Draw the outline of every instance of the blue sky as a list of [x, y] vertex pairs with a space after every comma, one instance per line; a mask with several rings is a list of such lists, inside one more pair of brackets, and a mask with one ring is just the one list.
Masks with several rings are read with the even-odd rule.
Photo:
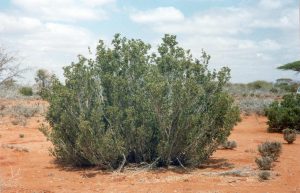
[[0, 45], [11, 52], [16, 52], [21, 64], [33, 70], [26, 72], [24, 83], [32, 83], [35, 70], [39, 68], [44, 68], [62, 77], [62, 67], [68, 65], [75, 60], [78, 54], [88, 54], [88, 47], [95, 48], [98, 40], [102, 39], [108, 44], [115, 33], [120, 33], [129, 38], [140, 38], [156, 47], [165, 33], [176, 34], [181, 46], [191, 50], [194, 56], [198, 57], [203, 49], [212, 56], [210, 67], [218, 69], [223, 66], [229, 66], [232, 70], [232, 82], [248, 82], [256, 80], [274, 81], [278, 78], [287, 77], [300, 80], [294, 73], [275, 70], [278, 65], [299, 59], [299, 3], [295, 0], [166, 0], [136, 1], [112, 0], [0, 0]]

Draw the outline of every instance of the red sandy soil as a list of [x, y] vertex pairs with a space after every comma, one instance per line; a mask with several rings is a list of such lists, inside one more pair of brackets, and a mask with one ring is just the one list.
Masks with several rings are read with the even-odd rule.
[[[281, 134], [275, 133], [267, 133], [266, 117], [252, 116], [243, 117], [242, 122], [237, 125], [230, 136], [230, 140], [235, 140], [239, 146], [234, 150], [228, 150], [220, 149], [215, 152], [208, 164], [200, 168], [189, 171], [177, 168], [150, 170], [139, 168], [127, 168], [123, 173], [103, 171], [93, 168], [78, 169], [72, 168], [64, 168], [54, 163], [54, 158], [49, 155], [49, 148], [52, 146], [38, 129], [39, 126], [43, 120], [42, 116], [31, 117], [26, 127], [10, 124], [10, 117], [0, 117], [0, 192], [41, 193], [59, 192], [66, 193], [74, 192], [83, 193], [97, 192], [126, 193], [144, 192], [151, 193], [191, 192], [200, 193], [239, 193], [244, 192], [267, 193], [300, 193], [300, 139], [291, 145], [286, 144], [283, 139]], [[258, 170], [254, 160], [258, 155], [256, 149], [257, 145], [267, 140], [276, 140], [281, 142], [283, 146], [283, 152], [272, 171], [271, 180], [260, 182], [257, 176]], [[0, 104], [6, 104], [10, 105], [20, 103], [31, 104], [42, 103], [42, 101], [18, 101], [0, 100]], [[240, 171], [242, 175], [220, 175], [227, 171]], [[24, 138], [20, 138], [18, 134], [24, 134]], [[29, 152], [23, 151], [25, 148]]]

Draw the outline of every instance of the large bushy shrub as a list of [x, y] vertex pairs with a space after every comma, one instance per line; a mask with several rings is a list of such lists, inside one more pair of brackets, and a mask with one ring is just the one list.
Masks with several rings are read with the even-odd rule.
[[190, 53], [177, 45], [176, 36], [166, 35], [159, 46], [156, 54], [149, 54], [150, 46], [139, 40], [129, 40], [117, 34], [113, 39], [111, 48], [106, 47], [101, 40], [98, 45], [95, 60], [87, 59], [80, 55], [78, 62], [64, 68], [65, 84], [61, 84], [58, 80], [53, 80], [49, 100], [50, 105], [47, 117], [51, 127], [48, 132], [44, 131], [53, 144], [53, 155], [60, 161], [75, 165], [97, 165], [106, 168], [116, 168], [125, 160], [129, 163], [154, 162], [158, 165], [182, 164], [194, 166], [207, 159], [228, 136], [233, 127], [239, 119], [238, 109], [233, 104], [233, 99], [223, 91], [223, 87], [228, 81], [230, 77], [228, 68], [222, 68], [219, 72], [215, 71], [211, 72], [207, 68], [210, 56], [203, 52], [200, 60], [194, 59]]
[[300, 131], [300, 95], [290, 94], [284, 96], [282, 101], [276, 101], [271, 104], [266, 110], [266, 115], [269, 119], [268, 123], [269, 127], [269, 131], [275, 131], [279, 132], [286, 128], [294, 129]]

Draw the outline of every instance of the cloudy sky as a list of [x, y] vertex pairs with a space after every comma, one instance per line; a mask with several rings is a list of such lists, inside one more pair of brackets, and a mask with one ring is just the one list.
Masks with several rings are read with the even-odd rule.
[[179, 42], [184, 48], [191, 49], [195, 57], [199, 56], [202, 48], [212, 56], [210, 67], [218, 69], [223, 66], [229, 66], [232, 70], [232, 82], [247, 82], [257, 80], [273, 81], [282, 77], [289, 77], [300, 80], [300, 76], [292, 72], [284, 72], [274, 69], [279, 65], [299, 59], [300, 54], [299, 25], [299, 2], [295, 0], [153, 0], [149, 1], [99, 0], [0, 0], [0, 45], [13, 53], [17, 53], [23, 65], [31, 68], [33, 72], [28, 72], [24, 81], [28, 83], [34, 82], [32, 76], [36, 68], [43, 68], [62, 76], [62, 67], [76, 60], [78, 54], [87, 54], [90, 46], [92, 51], [100, 38], [109, 43], [115, 33], [120, 33], [129, 38], [140, 38], [156, 47], [165, 33], [176, 34]]

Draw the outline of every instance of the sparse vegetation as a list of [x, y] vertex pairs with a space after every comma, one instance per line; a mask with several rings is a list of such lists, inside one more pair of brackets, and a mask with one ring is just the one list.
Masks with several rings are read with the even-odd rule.
[[3, 118], [3, 116], [7, 116], [11, 117], [11, 122], [13, 125], [17, 125], [26, 126], [27, 122], [27, 119], [32, 117], [36, 115], [39, 115], [45, 112], [46, 109], [47, 108], [42, 105], [36, 104], [32, 105], [21, 105], [7, 106], [6, 105], [4, 109], [0, 111], [0, 114]]
[[26, 127], [27, 122], [26, 118], [23, 116], [18, 115], [14, 116], [14, 117], [11, 122], [13, 125], [20, 125], [24, 127], [25, 125]]
[[244, 113], [246, 115], [256, 114], [261, 116], [265, 115], [265, 108], [266, 108], [275, 100], [271, 98], [256, 97], [252, 97], [248, 96], [247, 97], [243, 97], [238, 99], [236, 99], [236, 104], [240, 107], [240, 111]]
[[288, 142], [288, 144], [292, 144], [296, 139], [297, 135], [296, 131], [292, 129], [287, 129], [289, 128], [283, 130], [283, 134], [284, 140]]
[[20, 139], [21, 138], [24, 138], [26, 136], [23, 134], [19, 134]]
[[273, 132], [280, 132], [284, 129], [288, 128], [300, 131], [300, 95], [290, 94], [284, 96], [282, 101], [281, 102], [277, 101], [273, 102], [266, 110], [266, 115], [269, 119], [268, 123], [269, 127], [268, 131]]
[[80, 61], [65, 68], [65, 85], [61, 84], [58, 80], [54, 81], [49, 99], [50, 106], [47, 116], [51, 129], [48, 136], [54, 145], [53, 154], [60, 161], [75, 165], [97, 165], [106, 168], [113, 168], [122, 167], [125, 163], [137, 163], [146, 162], [161, 166], [170, 165], [195, 166], [207, 159], [228, 137], [232, 128], [239, 119], [239, 112], [233, 103], [233, 99], [222, 90], [230, 77], [228, 68], [223, 68], [218, 72], [211, 72], [206, 68], [210, 58], [204, 51], [201, 60], [191, 58], [190, 51], [186, 51], [177, 45], [175, 36], [166, 35], [158, 49], [158, 54], [149, 54], [150, 46], [139, 40], [128, 40], [117, 35], [112, 42], [112, 48], [107, 48], [101, 40], [98, 46], [96, 60], [87, 59], [82, 56], [78, 57]]

